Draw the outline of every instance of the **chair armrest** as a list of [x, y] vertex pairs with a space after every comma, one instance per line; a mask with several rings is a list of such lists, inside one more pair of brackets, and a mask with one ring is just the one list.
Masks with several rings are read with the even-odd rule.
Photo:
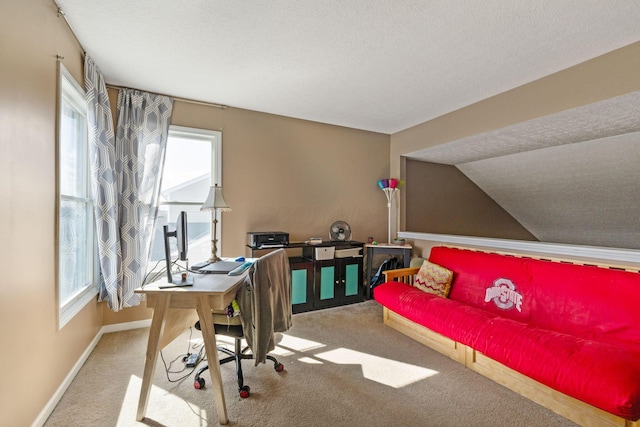
[[384, 271], [385, 279], [386, 282], [395, 281], [404, 283], [409, 284], [413, 284], [415, 276], [420, 269], [418, 266], [414, 268], [406, 268], [391, 270]]

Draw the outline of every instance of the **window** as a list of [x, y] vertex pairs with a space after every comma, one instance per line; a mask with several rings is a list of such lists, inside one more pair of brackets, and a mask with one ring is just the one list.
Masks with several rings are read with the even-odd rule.
[[[188, 222], [188, 256], [190, 264], [206, 261], [211, 256], [211, 212], [199, 210], [207, 196], [210, 186], [216, 183], [221, 184], [221, 132], [175, 126], [170, 126], [159, 200], [159, 207], [150, 254], [150, 261], [148, 271], [159, 271], [164, 265], [163, 226], [168, 224], [170, 232], [175, 230], [176, 222], [180, 211], [186, 211]], [[170, 239], [172, 260], [177, 258], [176, 239]], [[217, 231], [221, 229], [219, 215]], [[149, 276], [148, 280], [153, 280], [154, 276]]]
[[97, 266], [94, 231], [93, 207], [90, 182], [90, 168], [88, 150], [87, 110], [84, 91], [60, 62], [58, 121], [58, 254], [58, 278], [57, 283], [59, 316], [58, 327], [61, 328], [97, 294]]

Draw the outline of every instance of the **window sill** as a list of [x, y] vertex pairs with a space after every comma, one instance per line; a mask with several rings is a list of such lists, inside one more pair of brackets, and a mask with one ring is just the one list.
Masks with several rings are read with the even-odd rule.
[[71, 300], [62, 307], [60, 309], [59, 313], [58, 330], [60, 330], [78, 313], [91, 301], [94, 300], [98, 293], [97, 286], [88, 286]]

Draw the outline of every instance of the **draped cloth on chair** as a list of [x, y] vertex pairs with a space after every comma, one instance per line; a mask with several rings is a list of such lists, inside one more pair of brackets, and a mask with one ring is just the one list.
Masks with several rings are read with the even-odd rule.
[[171, 98], [130, 89], [120, 89], [118, 96], [117, 113], [117, 132], [114, 139], [110, 110], [104, 80], [91, 60], [85, 57], [85, 85], [91, 93], [88, 97], [90, 108], [89, 120], [94, 193], [96, 201], [96, 219], [101, 272], [100, 301], [106, 300], [110, 308], [115, 311], [140, 304], [140, 297], [132, 291], [142, 285], [148, 261], [152, 234], [157, 214], [159, 193], [173, 102]]
[[244, 337], [254, 356], [256, 366], [260, 363], [265, 363], [269, 352], [275, 349], [275, 332], [286, 332], [292, 325], [291, 286], [291, 277], [289, 261], [285, 249], [278, 249], [259, 258], [251, 267], [243, 284], [238, 291], [237, 298]]

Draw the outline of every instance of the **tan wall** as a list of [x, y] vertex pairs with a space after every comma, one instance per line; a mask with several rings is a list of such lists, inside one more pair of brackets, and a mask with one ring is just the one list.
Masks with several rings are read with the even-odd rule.
[[[63, 62], [79, 83], [83, 81], [82, 50], [52, 1], [42, 0], [33, 2], [2, 2], [0, 9], [0, 35], [3, 58], [0, 70], [0, 138], [3, 154], [0, 158], [2, 208], [0, 212], [0, 222], [5, 227], [4, 244], [0, 246], [4, 283], [0, 300], [0, 327], [3, 349], [1, 363], [6, 368], [0, 388], [3, 425], [27, 426], [34, 421], [96, 336], [102, 325], [150, 318], [151, 312], [143, 306], [114, 313], [103, 303], [91, 303], [61, 331], [57, 331], [55, 242], [56, 206], [55, 130], [56, 126], [57, 55], [64, 56]], [[329, 225], [337, 219], [345, 220], [352, 225], [354, 240], [384, 234], [386, 229], [386, 205], [383, 193], [376, 188], [376, 181], [387, 176], [389, 168], [389, 136], [232, 108], [224, 109], [177, 101], [172, 124], [218, 130], [223, 134], [223, 178], [225, 197], [234, 210], [223, 215], [222, 256], [245, 255], [246, 231], [278, 229], [289, 232], [295, 241], [313, 236], [328, 237]], [[109, 92], [115, 102], [116, 90]]]
[[[233, 211], [222, 213], [222, 241], [219, 247], [222, 257], [246, 256], [246, 233], [250, 231], [284, 231], [290, 233], [290, 241], [303, 241], [314, 235], [329, 239], [329, 227], [335, 220], [344, 220], [352, 226], [352, 239], [363, 241], [369, 236], [386, 237], [386, 198], [376, 185], [377, 180], [387, 177], [389, 168], [389, 136], [385, 135], [234, 108], [224, 109], [176, 100], [171, 124], [222, 131], [223, 182], [224, 196]], [[116, 323], [148, 318], [149, 312], [143, 308], [126, 309], [118, 313], [110, 313], [105, 304], [105, 323]]]
[[[391, 175], [398, 174], [406, 179], [405, 160], [402, 156], [410, 152], [500, 128], [547, 115], [640, 90], [640, 42], [638, 42], [562, 71], [421, 124], [395, 134], [391, 136]], [[432, 196], [430, 182], [411, 182], [407, 181], [406, 188], [413, 188], [417, 184], [422, 190], [421, 198], [426, 199]], [[407, 198], [402, 202], [408, 206], [402, 212], [406, 212], [414, 206], [414, 201]], [[416, 231], [405, 228], [404, 213], [401, 222], [401, 230]], [[461, 232], [455, 234], [483, 235], [481, 233]], [[444, 216], [438, 220], [447, 221]]]
[[222, 130], [223, 148], [223, 183], [225, 198], [233, 210], [223, 213], [222, 256], [245, 255], [246, 235], [247, 231], [284, 231], [289, 233], [291, 241], [302, 241], [314, 235], [329, 239], [329, 227], [335, 220], [345, 220], [352, 226], [352, 239], [362, 240], [371, 235], [381, 235], [385, 228], [384, 214], [386, 205], [384, 195], [376, 186], [377, 180], [386, 176], [389, 168], [389, 136], [233, 108], [222, 110], [177, 101], [172, 119], [173, 124]]
[[[453, 166], [406, 159], [406, 181], [412, 184], [406, 187], [406, 198], [409, 202], [405, 214], [406, 228], [414, 232], [450, 234], [523, 240], [537, 240], [534, 236], [458, 169]], [[414, 183], [425, 183], [418, 186]]]
[[57, 55], [64, 56], [62, 62], [78, 81], [82, 83], [82, 51], [63, 19], [58, 17], [53, 1], [40, 0], [27, 2], [3, 1], [0, 7], [0, 50], [2, 58], [0, 69], [0, 140], [2, 154], [0, 158], [0, 223], [3, 227], [0, 260], [3, 279], [0, 289], [0, 334], [2, 346], [0, 365], [4, 367], [0, 389], [1, 424], [9, 426], [28, 426], [33, 422], [94, 338], [102, 325], [102, 313], [96, 304], [90, 304], [61, 331], [57, 330], [55, 241], [56, 207], [56, 148], [55, 139], [56, 125]]

